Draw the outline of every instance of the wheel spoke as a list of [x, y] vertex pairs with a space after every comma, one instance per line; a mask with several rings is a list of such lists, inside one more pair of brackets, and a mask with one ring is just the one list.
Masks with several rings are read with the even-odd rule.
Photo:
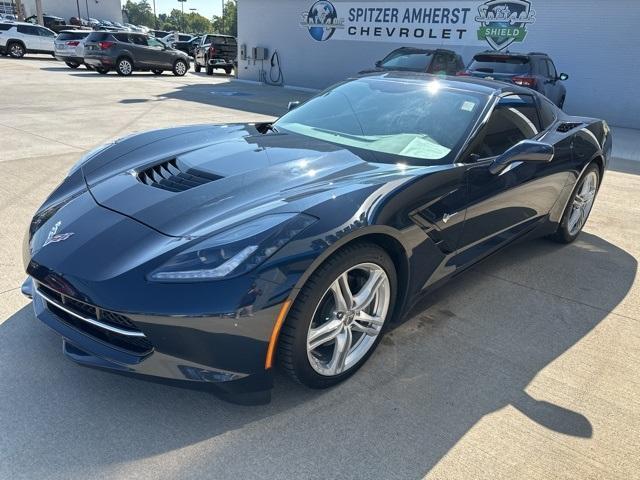
[[348, 283], [347, 272], [345, 272], [336, 279], [332, 284], [330, 288], [333, 293], [336, 304], [337, 311], [345, 312], [351, 309], [353, 304], [353, 296]]
[[355, 320], [362, 323], [363, 322], [378, 326], [382, 326], [385, 320], [378, 316], [372, 315], [362, 311], [360, 311], [355, 315]]
[[361, 332], [365, 334], [370, 336], [374, 336], [378, 335], [380, 331], [379, 328], [378, 328], [371, 326], [366, 326], [356, 321], [354, 321], [351, 326], [351, 329], [355, 331]]
[[311, 351], [328, 342], [335, 339], [340, 334], [343, 329], [343, 322], [339, 320], [332, 320], [317, 328], [311, 329], [308, 336], [307, 345], [308, 351]]
[[330, 375], [335, 375], [340, 373], [344, 370], [346, 361], [352, 344], [352, 334], [351, 330], [347, 328], [342, 331], [335, 339], [335, 347], [333, 356], [327, 367]]
[[384, 279], [383, 272], [376, 270], [371, 272], [369, 277], [358, 293], [354, 297], [354, 309], [359, 310], [364, 310], [369, 306], [374, 299], [378, 291], [378, 290]]

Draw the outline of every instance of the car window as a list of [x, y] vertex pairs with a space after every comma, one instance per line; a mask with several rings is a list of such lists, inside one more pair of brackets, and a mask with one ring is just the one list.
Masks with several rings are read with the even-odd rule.
[[448, 62], [448, 54], [444, 53], [437, 53], [434, 57], [430, 67], [428, 71], [431, 73], [441, 73], [446, 74], [447, 70]]
[[39, 35], [38, 31], [38, 27], [27, 25], [18, 25], [17, 30], [19, 33], [29, 35]]
[[549, 77], [552, 78], [557, 78], [557, 72], [555, 67], [553, 63], [550, 59], [547, 59], [546, 62], [549, 72]]
[[131, 43], [140, 46], [148, 46], [147, 38], [141, 35], [131, 35], [130, 33], [129, 38], [129, 43]]
[[536, 107], [533, 97], [529, 95], [510, 95], [500, 100], [494, 109], [488, 123], [483, 132], [483, 138], [473, 149], [473, 153], [477, 154], [482, 158], [492, 157], [500, 155], [520, 141], [533, 138], [538, 134], [540, 130]]
[[540, 98], [540, 106], [539, 110], [541, 123], [541, 127], [544, 131], [555, 122], [557, 118], [556, 113], [556, 108], [554, 104], [550, 101], [545, 98]]
[[0, 31], [7, 31], [13, 26], [10, 24], [4, 24], [0, 23]]
[[392, 52], [382, 60], [380, 66], [385, 69], [394, 70], [420, 71], [425, 72], [431, 63], [432, 57], [432, 52], [424, 50], [406, 50], [405, 49]]
[[539, 59], [541, 60], [536, 61], [537, 71], [538, 74], [544, 77], [549, 77], [549, 72], [546, 61], [543, 59]]
[[103, 32], [94, 32], [96, 33], [91, 33], [87, 38], [87, 42], [98, 42], [108, 40], [111, 35], [111, 34]]
[[341, 145], [409, 158], [408, 163], [423, 165], [450, 163], [468, 134], [487, 101], [487, 97], [477, 93], [444, 88], [437, 81], [427, 82], [402, 82], [392, 79], [365, 77], [354, 81], [346, 82], [324, 92], [283, 116], [274, 124], [276, 128]]
[[165, 48], [165, 44], [161, 41], [157, 39], [151, 37], [147, 39], [147, 42], [148, 46], [160, 49], [164, 49]]
[[179, 41], [183, 41], [185, 42], [190, 40], [191, 38], [191, 36], [187, 35], [179, 35]]
[[129, 34], [125, 33], [116, 33], [112, 35], [118, 40], [118, 41], [126, 43], [131, 43], [130, 41]]
[[469, 70], [487, 73], [522, 74], [529, 73], [530, 67], [530, 61], [528, 57], [511, 55], [486, 54], [476, 55], [469, 66]]
[[46, 28], [38, 27], [37, 26], [38, 32], [38, 34], [43, 37], [53, 38], [57, 35], [52, 31]]

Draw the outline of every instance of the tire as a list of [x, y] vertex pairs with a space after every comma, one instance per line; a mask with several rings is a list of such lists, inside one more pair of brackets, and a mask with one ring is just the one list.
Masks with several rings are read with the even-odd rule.
[[9, 55], [13, 58], [23, 58], [26, 52], [25, 48], [23, 44], [19, 42], [12, 42], [7, 45], [7, 50]]
[[196, 73], [200, 73], [201, 71], [201, 66], [196, 63], [195, 62], [194, 69]]
[[213, 75], [213, 70], [214, 70], [213, 66], [207, 65], [206, 68], [206, 74], [209, 75]]
[[[395, 306], [397, 279], [394, 263], [386, 252], [375, 244], [362, 242], [347, 246], [334, 254], [311, 275], [297, 297], [281, 330], [278, 342], [277, 359], [283, 370], [296, 381], [311, 388], [327, 388], [345, 380], [359, 369], [374, 351], [382, 337]], [[362, 286], [377, 279], [381, 283], [374, 290], [377, 294], [368, 296], [372, 300], [359, 312], [357, 306], [343, 310], [333, 289], [340, 289], [337, 282], [345, 276], [349, 279], [348, 288], [356, 300]], [[319, 334], [322, 327], [328, 332], [315, 340], [315, 347], [312, 336]], [[364, 321], [363, 313], [370, 318], [378, 318], [375, 324]], [[341, 344], [349, 347], [340, 349], [347, 354], [336, 356]], [[362, 332], [363, 323], [370, 334]]]
[[224, 70], [227, 75], [230, 75], [232, 72], [232, 68], [230, 67], [225, 67]]
[[85, 68], [89, 71], [93, 71], [94, 69], [93, 67], [87, 64], [84, 64]]
[[173, 69], [173, 74], [176, 76], [184, 76], [187, 72], [189, 68], [189, 66], [185, 60], [178, 59], [174, 64]]
[[65, 62], [65, 63], [69, 68], [76, 69], [79, 67], [79, 64], [72, 62]]
[[133, 70], [133, 62], [127, 57], [123, 57], [117, 60], [116, 67], [116, 71], [119, 75], [124, 76], [128, 76], [132, 74]]
[[97, 67], [95, 70], [100, 74], [103, 75], [107, 74], [109, 71], [108, 69], [104, 68]]
[[600, 186], [600, 171], [598, 167], [595, 163], [591, 163], [580, 178], [571, 196], [557, 230], [550, 238], [559, 243], [567, 244], [573, 242], [579, 235], [587, 221]]
[[151, 72], [155, 75], [162, 75], [163, 71], [164, 70], [158, 69], [152, 69]]

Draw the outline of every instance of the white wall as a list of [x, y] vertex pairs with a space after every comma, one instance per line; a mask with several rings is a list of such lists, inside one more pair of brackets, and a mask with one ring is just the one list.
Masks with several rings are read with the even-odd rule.
[[[531, 0], [532, 7], [536, 12], [536, 22], [528, 26], [525, 41], [511, 45], [508, 50], [521, 52], [540, 51], [548, 53], [553, 59], [559, 71], [569, 73], [570, 79], [566, 82], [567, 94], [565, 109], [568, 113], [604, 118], [613, 125], [640, 129], [640, 96], [637, 85], [640, 74], [640, 0]], [[308, 11], [315, 0], [238, 0], [238, 43], [249, 47], [260, 46], [269, 48], [269, 54], [277, 50], [281, 60], [285, 82], [290, 85], [318, 88], [322, 88], [372, 66], [377, 59], [406, 42], [357, 41], [333, 38], [320, 42], [313, 39], [306, 28], [300, 26], [302, 12]], [[475, 53], [489, 47], [477, 39], [474, 32], [464, 44], [453, 44], [449, 41], [425, 40], [422, 45], [434, 47], [444, 45], [461, 53], [466, 64]], [[238, 76], [242, 79], [257, 80], [260, 62], [239, 60]], [[451, 8], [472, 3], [474, 18], [483, 0], [422, 0], [421, 5], [450, 3]], [[359, 0], [333, 0], [339, 17], [348, 18], [348, 9]], [[387, 6], [410, 1], [396, 2], [388, 0], [362, 0], [361, 4]], [[269, 63], [265, 62], [267, 75], [269, 71]]]
[[[89, 16], [93, 18], [122, 22], [121, 4], [120, 0], [78, 0], [80, 8], [80, 13], [83, 18], [87, 18], [87, 7], [88, 5]], [[43, 8], [43, 13], [62, 17], [68, 22], [70, 17], [79, 15], [76, 0], [42, 0]], [[36, 15], [35, 0], [22, 0], [25, 10], [25, 17]]]

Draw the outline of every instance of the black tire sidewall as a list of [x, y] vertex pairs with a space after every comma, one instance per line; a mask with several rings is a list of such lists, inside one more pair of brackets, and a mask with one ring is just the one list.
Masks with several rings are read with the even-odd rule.
[[[293, 366], [297, 379], [302, 383], [312, 388], [326, 388], [341, 382], [355, 373], [367, 360], [376, 349], [388, 326], [393, 313], [397, 296], [397, 275], [394, 263], [386, 252], [375, 244], [360, 244], [331, 258], [312, 275], [303, 288], [292, 310], [295, 316], [289, 320], [298, 322], [294, 342]], [[342, 273], [352, 266], [367, 262], [377, 264], [385, 270], [389, 279], [391, 290], [391, 295], [387, 317], [382, 330], [369, 350], [353, 367], [339, 375], [330, 377], [324, 376], [316, 372], [311, 365], [307, 356], [307, 334], [314, 313], [323, 296], [333, 281]]]
[[[563, 243], [572, 243], [580, 234], [585, 225], [572, 236], [569, 232], [568, 224], [574, 200], [586, 177], [591, 172], [596, 172], [597, 178], [596, 197], [599, 190], [601, 181], [601, 177], [599, 168], [595, 163], [591, 163], [585, 170], [581, 177], [579, 178], [566, 206], [561, 222], [555, 235], [555, 239]], [[590, 211], [585, 224], [589, 217], [591, 212]]]

